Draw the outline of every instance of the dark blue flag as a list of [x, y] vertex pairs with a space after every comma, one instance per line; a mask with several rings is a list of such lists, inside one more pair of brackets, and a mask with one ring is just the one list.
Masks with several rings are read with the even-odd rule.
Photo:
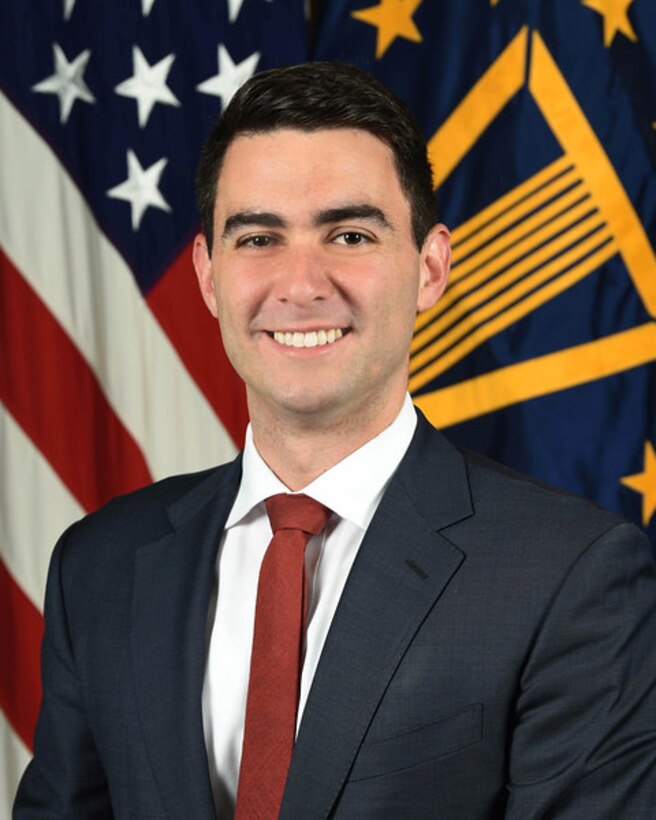
[[450, 287], [437, 307], [419, 318], [412, 348], [410, 386], [415, 402], [459, 444], [481, 450], [512, 467], [588, 497], [643, 524], [656, 544], [656, 366], [656, 255], [656, 5], [650, 0], [457, 0], [335, 0], [326, 6], [315, 57], [355, 62], [385, 82], [411, 105], [429, 142], [442, 218], [452, 230], [454, 261]]

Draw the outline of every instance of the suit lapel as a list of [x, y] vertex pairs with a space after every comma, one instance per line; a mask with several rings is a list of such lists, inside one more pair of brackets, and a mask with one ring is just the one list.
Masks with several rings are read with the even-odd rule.
[[136, 683], [137, 703], [147, 751], [169, 817], [185, 820], [190, 817], [189, 807], [193, 807], [193, 817], [209, 820], [214, 814], [203, 732], [201, 698], [204, 671], [207, 616], [219, 540], [237, 490], [240, 473], [239, 459], [230, 466], [219, 470], [167, 511], [175, 532], [139, 549], [135, 561], [135, 580], [132, 609], [132, 657]]
[[333, 620], [305, 708], [287, 782], [280, 815], [281, 820], [294, 820], [299, 817], [327, 817], [340, 791], [379, 702], [412, 639], [464, 558], [463, 554], [437, 531], [473, 513], [463, 457], [421, 418], [413, 442], [383, 498], [362, 543]]

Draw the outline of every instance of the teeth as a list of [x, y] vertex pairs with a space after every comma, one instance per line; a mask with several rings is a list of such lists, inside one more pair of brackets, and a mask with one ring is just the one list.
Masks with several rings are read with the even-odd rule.
[[299, 332], [284, 332], [278, 331], [274, 332], [273, 337], [275, 341], [282, 345], [297, 348], [308, 348], [330, 344], [341, 338], [343, 334], [342, 330], [338, 328], [336, 329], [313, 331], [305, 333]]

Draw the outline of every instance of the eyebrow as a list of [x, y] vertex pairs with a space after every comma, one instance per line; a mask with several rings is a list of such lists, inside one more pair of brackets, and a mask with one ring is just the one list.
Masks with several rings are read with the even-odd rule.
[[316, 226], [320, 226], [343, 221], [364, 219], [376, 222], [386, 229], [393, 230], [393, 227], [386, 217], [382, 210], [378, 207], [366, 204], [348, 204], [343, 206], [328, 209], [320, 211], [314, 216], [313, 221]]
[[[356, 219], [363, 219], [376, 222], [386, 229], [393, 230], [393, 227], [380, 208], [366, 204], [347, 204], [342, 206], [321, 210], [313, 216], [313, 225], [320, 226]], [[254, 211], [243, 211], [230, 215], [226, 220], [222, 234], [222, 238], [228, 238], [237, 228], [252, 226], [275, 228], [284, 228], [288, 226], [287, 221], [277, 214], [272, 212]]]
[[248, 226], [257, 226], [275, 228], [283, 228], [287, 226], [286, 221], [280, 216], [274, 213], [269, 212], [251, 211], [237, 212], [226, 219], [222, 234], [222, 238], [226, 238], [238, 228]]

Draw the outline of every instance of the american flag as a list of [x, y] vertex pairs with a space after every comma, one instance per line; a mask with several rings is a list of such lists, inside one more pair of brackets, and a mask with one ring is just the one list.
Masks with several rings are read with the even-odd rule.
[[48, 560], [55, 539], [68, 524], [114, 496], [175, 472], [200, 469], [230, 459], [241, 442], [246, 419], [243, 388], [223, 355], [216, 327], [201, 301], [190, 260], [190, 241], [199, 226], [193, 191], [194, 168], [203, 138], [238, 86], [257, 70], [306, 59], [307, 23], [300, 0], [188, 0], [116, 0], [104, 4], [87, 0], [4, 0], [2, 14], [0, 85], [0, 446], [2, 462], [0, 518], [0, 818], [8, 818], [17, 781], [28, 760], [40, 697], [39, 664], [43, 597]]

